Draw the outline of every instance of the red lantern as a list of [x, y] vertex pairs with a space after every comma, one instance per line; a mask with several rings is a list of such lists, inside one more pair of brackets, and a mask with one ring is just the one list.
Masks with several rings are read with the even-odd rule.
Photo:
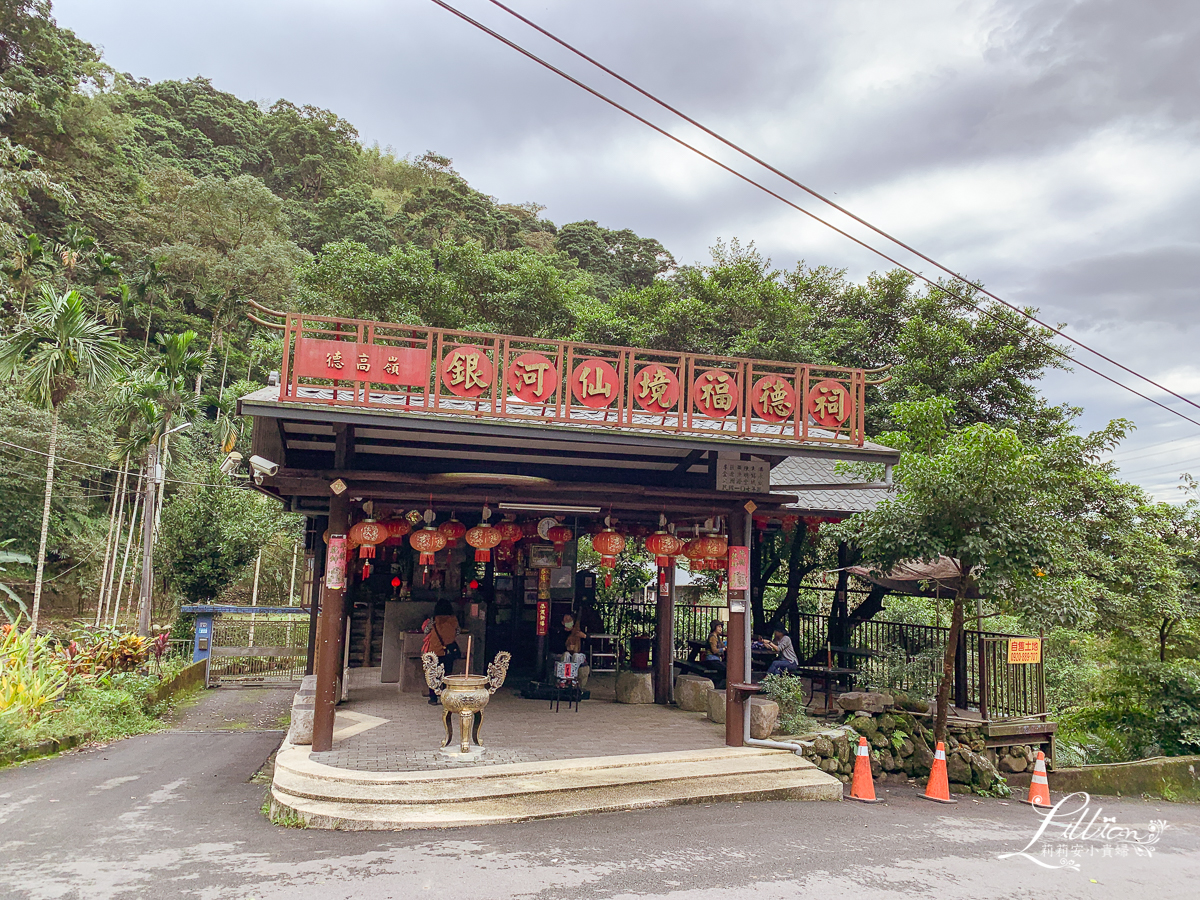
[[439, 531], [431, 526], [428, 526], [411, 534], [410, 539], [411, 546], [420, 553], [419, 565], [432, 565], [434, 561], [434, 554], [446, 546], [446, 537]]
[[397, 576], [392, 578], [391, 582], [391, 586], [395, 589], [400, 587], [402, 583], [400, 578]]
[[728, 539], [723, 535], [711, 535], [703, 540], [707, 561], [707, 569], [722, 570], [727, 567]]
[[504, 520], [496, 526], [500, 533], [502, 542], [508, 542], [511, 544], [521, 540], [525, 535], [522, 526], [517, 522], [510, 520]]
[[448, 546], [452, 548], [457, 546], [458, 540], [464, 536], [467, 530], [465, 525], [452, 516], [451, 519], [443, 523], [438, 529], [446, 538]]
[[605, 587], [611, 587], [612, 579], [612, 571], [616, 565], [616, 558], [625, 546], [625, 538], [611, 527], [606, 527], [603, 531], [592, 537], [593, 550], [601, 554], [600, 566], [608, 570], [605, 575]]
[[682, 549], [682, 553], [689, 561], [689, 571], [699, 571], [705, 569], [706, 547], [704, 543], [705, 538], [696, 537], [687, 542]]
[[376, 545], [382, 543], [388, 536], [386, 527], [369, 518], [356, 524], [350, 529], [349, 538], [356, 544], [360, 546], [359, 558], [374, 558]]
[[661, 568], [671, 566], [671, 557], [678, 556], [684, 545], [683, 541], [668, 532], [660, 530], [648, 536], [645, 541], [646, 551], [656, 556], [656, 565]]
[[496, 547], [501, 541], [501, 534], [498, 528], [488, 525], [486, 521], [466, 532], [466, 542], [476, 549], [475, 562], [489, 562], [491, 548]]
[[553, 542], [556, 551], [562, 553], [565, 548], [565, 544], [573, 539], [574, 535], [571, 528], [562, 525], [558, 525], [550, 528], [547, 533], [549, 540]]
[[403, 538], [411, 532], [412, 528], [409, 522], [402, 518], [392, 518], [382, 523], [387, 530], [387, 538], [384, 543], [389, 546], [398, 546], [403, 544]]

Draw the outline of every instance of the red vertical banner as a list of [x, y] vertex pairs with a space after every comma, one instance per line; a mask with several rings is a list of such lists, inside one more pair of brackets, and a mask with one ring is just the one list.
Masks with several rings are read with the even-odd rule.
[[548, 635], [549, 631], [550, 609], [550, 602], [547, 600], [541, 600], [537, 602], [536, 619], [536, 635], [540, 637]]
[[750, 585], [749, 558], [749, 548], [744, 546], [730, 546], [728, 550], [728, 589], [735, 591], [749, 590]]
[[658, 567], [658, 594], [662, 597], [668, 597], [670, 594], [670, 587], [668, 577], [668, 569], [665, 567]]
[[326, 565], [326, 588], [330, 590], [342, 590], [345, 586], [347, 548], [345, 535], [330, 535], [328, 543]]

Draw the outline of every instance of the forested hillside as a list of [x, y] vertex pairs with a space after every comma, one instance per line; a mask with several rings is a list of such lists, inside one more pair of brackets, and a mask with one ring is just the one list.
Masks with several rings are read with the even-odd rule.
[[[99, 593], [117, 470], [138, 471], [148, 440], [187, 420], [193, 426], [169, 440], [168, 478], [157, 550], [160, 621], [185, 597], [215, 596], [237, 584], [262, 547], [268, 588], [284, 599], [298, 522], [254, 496], [222, 482], [213, 469], [225, 450], [249, 445], [233, 400], [263, 383], [281, 359], [277, 338], [246, 319], [247, 302], [372, 319], [674, 349], [869, 367], [891, 365], [893, 378], [869, 395], [868, 433], [905, 430], [902, 412], [921, 402], [944, 401], [948, 427], [1007, 429], [1033, 453], [1069, 453], [1092, 473], [1064, 514], [1077, 524], [1050, 589], [1039, 605], [1008, 610], [1032, 627], [1057, 626], [1065, 668], [1058, 694], [1073, 705], [1100, 683], [1105, 648], [1117, 648], [1154, 669], [1112, 687], [1142, 698], [1163, 682], [1186, 709], [1170, 749], [1200, 744], [1200, 685], [1194, 665], [1197, 582], [1194, 506], [1166, 509], [1094, 462], [1099, 448], [1119, 439], [1123, 423], [1093, 441], [1068, 444], [1075, 410], [1049, 406], [1036, 387], [1045, 370], [1065, 364], [1045, 333], [1011, 310], [985, 304], [954, 286], [926, 290], [903, 272], [881, 272], [858, 284], [818, 262], [791, 261], [780, 267], [728, 234], [704, 261], [679, 261], [660, 242], [609, 222], [552, 223], [535, 201], [495, 198], [471, 186], [446, 156], [420, 148], [382, 149], [364, 141], [351, 123], [296, 96], [262, 107], [220, 90], [204, 77], [155, 83], [113, 70], [87, 41], [56, 25], [46, 0], [11, 0], [0, 9], [0, 337], [17, 333], [44, 293], [78, 292], [87, 314], [108, 326], [124, 348], [128, 377], [94, 387], [73, 383], [52, 406], [34, 401], [18, 379], [0, 386], [1, 549], [15, 558], [38, 551], [48, 434], [56, 414], [60, 455], [46, 548], [48, 596], [60, 615], [89, 615]], [[31, 566], [17, 560], [0, 579], [10, 585], [0, 601], [10, 613], [30, 595]], [[1151, 703], [1138, 728], [1159, 715]]]

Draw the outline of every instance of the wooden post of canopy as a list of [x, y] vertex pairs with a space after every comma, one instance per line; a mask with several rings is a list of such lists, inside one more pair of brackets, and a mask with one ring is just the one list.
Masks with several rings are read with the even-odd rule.
[[656, 607], [656, 619], [654, 657], [654, 691], [656, 704], [665, 705], [670, 702], [673, 667], [673, 627], [674, 595], [673, 580], [665, 569], [656, 571], [655, 585]]
[[[726, 653], [726, 745], [731, 746], [742, 746], [745, 732], [745, 719], [749, 710], [749, 697], [738, 690], [735, 684], [749, 684], [751, 680], [749, 645], [749, 590], [727, 590], [728, 615]], [[749, 546], [750, 517], [742, 506], [732, 509], [729, 521], [730, 544]]]
[[[344, 599], [344, 588], [331, 589], [322, 585], [322, 602], [318, 620], [320, 648], [317, 659], [317, 682], [315, 696], [312, 751], [319, 752], [332, 750], [335, 709], [338, 698], [342, 657], [339, 651], [342, 638]], [[349, 500], [343, 495], [330, 498], [329, 535], [346, 535], [349, 524]], [[326, 557], [329, 549], [327, 544], [325, 550]]]

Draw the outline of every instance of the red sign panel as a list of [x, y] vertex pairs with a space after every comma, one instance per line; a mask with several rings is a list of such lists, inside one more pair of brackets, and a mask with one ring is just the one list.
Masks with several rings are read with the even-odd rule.
[[852, 409], [852, 403], [847, 388], [839, 382], [827, 379], [818, 382], [810, 388], [806, 404], [806, 411], [819, 426], [830, 428], [836, 428], [846, 421]]
[[738, 389], [734, 374], [718, 369], [711, 369], [702, 372], [695, 381], [692, 395], [697, 409], [705, 415], [714, 418], [723, 418], [735, 411], [738, 405]]
[[295, 374], [300, 377], [321, 378], [410, 386], [425, 385], [429, 378], [429, 362], [426, 350], [375, 344], [364, 344], [330, 340], [301, 338], [296, 341], [294, 360]]
[[728, 590], [749, 590], [750, 584], [749, 559], [749, 548], [744, 546], [729, 546], [728, 551]]
[[796, 392], [789, 381], [777, 375], [771, 375], [759, 379], [752, 388], [751, 397], [751, 406], [756, 415], [768, 422], [779, 423], [791, 419], [796, 410]]
[[325, 587], [330, 590], [342, 590], [345, 586], [346, 563], [347, 549], [345, 535], [330, 535], [328, 542], [326, 561]]
[[443, 383], [450, 392], [461, 397], [476, 398], [483, 394], [491, 387], [493, 380], [493, 366], [485, 351], [478, 346], [461, 346], [453, 349], [442, 360], [440, 370]]
[[660, 364], [654, 363], [643, 367], [636, 372], [633, 384], [633, 397], [640, 406], [651, 413], [664, 413], [674, 408], [678, 402], [680, 390], [678, 378], [670, 369]]
[[612, 405], [620, 396], [620, 383], [615, 369], [606, 361], [594, 358], [584, 360], [577, 364], [572, 374], [572, 392], [579, 403], [595, 409], [602, 409]]
[[547, 600], [537, 602], [536, 617], [536, 636], [546, 636], [549, 632], [550, 610], [550, 602]]
[[540, 353], [523, 353], [512, 360], [508, 374], [508, 383], [514, 394], [523, 401], [530, 403], [544, 403], [554, 394], [558, 384], [558, 372], [552, 361]]

